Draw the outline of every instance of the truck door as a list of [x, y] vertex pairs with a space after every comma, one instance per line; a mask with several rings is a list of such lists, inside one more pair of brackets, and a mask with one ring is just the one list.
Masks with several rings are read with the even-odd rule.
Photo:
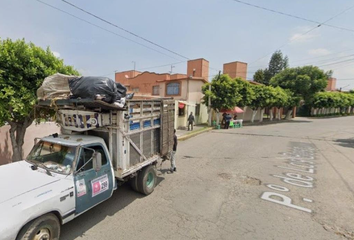
[[[76, 214], [80, 214], [93, 207], [101, 202], [106, 200], [111, 197], [113, 191], [114, 177], [112, 176], [111, 165], [107, 153], [101, 145], [92, 145], [84, 147], [90, 148], [90, 149], [82, 148], [81, 148], [77, 162], [76, 171], [80, 169], [75, 175], [76, 201]], [[102, 166], [100, 170], [96, 172], [93, 168], [92, 160], [89, 159], [92, 157], [93, 150], [89, 150], [93, 149], [96, 151], [101, 153], [102, 157]]]

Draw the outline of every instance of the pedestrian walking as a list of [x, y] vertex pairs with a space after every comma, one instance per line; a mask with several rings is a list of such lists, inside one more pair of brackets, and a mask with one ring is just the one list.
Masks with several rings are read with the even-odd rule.
[[[195, 120], [193, 113], [191, 112], [188, 118], [188, 131], [190, 131], [190, 128], [192, 132], [193, 131], [193, 127]], [[191, 128], [190, 127], [191, 125]]]
[[230, 114], [227, 114], [225, 117], [225, 124], [224, 129], [228, 129], [230, 124], [230, 121], [232, 118]]
[[174, 173], [172, 172], [176, 171], [176, 162], [175, 158], [177, 147], [177, 142], [176, 129], [174, 129], [174, 134], [173, 141], [174, 139], [173, 149], [171, 153], [171, 158], [170, 156], [171, 164], [171, 172]]
[[222, 115], [222, 119], [221, 124], [223, 127], [224, 128], [225, 128], [226, 120], [226, 115], [228, 115], [224, 112]]

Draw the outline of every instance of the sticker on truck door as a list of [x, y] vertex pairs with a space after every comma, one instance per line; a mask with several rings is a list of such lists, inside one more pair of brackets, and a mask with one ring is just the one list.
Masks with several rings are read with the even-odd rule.
[[84, 179], [81, 179], [76, 181], [77, 197], [80, 197], [86, 194], [86, 185]]
[[94, 197], [108, 190], [109, 188], [109, 182], [107, 174], [93, 180], [92, 181], [91, 183], [92, 187], [92, 197]]

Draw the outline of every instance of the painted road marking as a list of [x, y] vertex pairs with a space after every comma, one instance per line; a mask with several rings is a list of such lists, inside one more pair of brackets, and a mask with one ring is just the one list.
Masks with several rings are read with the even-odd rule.
[[[289, 153], [281, 153], [282, 156], [276, 159], [280, 159], [287, 160], [288, 165], [292, 165], [292, 167], [282, 166], [275, 166], [283, 169], [291, 170], [303, 173], [311, 174], [315, 174], [315, 149], [308, 146], [314, 144], [292, 143], [300, 146], [293, 146]], [[304, 188], [313, 188], [315, 179], [312, 177], [297, 173], [287, 172], [289, 173], [282, 173], [286, 176], [276, 175], [270, 175], [277, 178], [278, 178], [285, 183], [289, 184], [293, 186]], [[293, 204], [292, 199], [282, 194], [271, 192], [265, 192], [261, 195], [261, 199], [274, 203], [295, 209], [306, 212], [310, 213], [313, 211], [310, 209]], [[282, 192], [288, 192], [291, 190], [280, 185], [270, 184], [265, 185], [270, 189]], [[306, 202], [312, 203], [313, 200], [306, 198], [301, 198]]]

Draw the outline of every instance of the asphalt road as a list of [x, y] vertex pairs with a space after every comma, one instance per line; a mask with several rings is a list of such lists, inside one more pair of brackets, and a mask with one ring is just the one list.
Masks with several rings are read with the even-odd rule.
[[[250, 126], [239, 129], [215, 130], [197, 136], [179, 143], [177, 154], [177, 173], [169, 174], [164, 171], [159, 171], [159, 183], [152, 195], [145, 197], [132, 191], [129, 186], [123, 186], [116, 191], [111, 199], [94, 208], [71, 222], [63, 226], [61, 235], [63, 240], [84, 239], [131, 240], [138, 239], [291, 239], [354, 239], [354, 117], [325, 119], [311, 119], [299, 118], [295, 121], [261, 126]], [[170, 163], [164, 162], [162, 168], [167, 169]]]

